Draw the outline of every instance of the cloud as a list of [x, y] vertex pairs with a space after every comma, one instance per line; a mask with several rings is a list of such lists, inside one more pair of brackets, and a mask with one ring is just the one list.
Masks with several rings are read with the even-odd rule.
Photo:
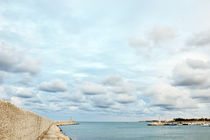
[[111, 88], [112, 90], [112, 92], [119, 94], [133, 94], [131, 93], [136, 92], [137, 89], [136, 86], [135, 87], [132, 83], [126, 82], [122, 83], [120, 84], [122, 85], [115, 86]]
[[157, 26], [155, 27], [151, 30], [148, 32], [148, 39], [152, 41], [154, 44], [166, 41], [171, 40], [177, 37], [177, 32], [174, 28], [166, 26]]
[[[202, 22], [198, 19], [202, 16], [195, 16], [191, 19], [193, 12], [192, 5], [198, 5], [198, 11], [203, 11], [203, 5], [200, 8], [199, 2], [189, 4], [189, 12], [184, 13], [186, 6], [190, 3], [184, 3], [174, 16], [169, 17], [168, 15], [173, 15], [176, 8], [180, 6], [180, 2], [175, 2], [168, 4], [169, 8], [165, 8], [164, 2], [158, 2], [157, 5], [146, 2], [135, 1], [135, 5], [133, 2], [122, 2], [118, 7], [119, 2], [108, 1], [98, 2], [95, 6], [91, 2], [71, 1], [55, 1], [51, 5], [49, 0], [45, 1], [39, 0], [35, 2], [26, 1], [18, 2], [0, 2], [0, 34], [1, 38], [14, 45], [8, 46], [1, 44], [0, 49], [0, 71], [5, 72], [8, 76], [0, 73], [0, 81], [3, 81], [0, 86], [15, 84], [16, 88], [11, 89], [11, 87], [0, 88], [0, 97], [10, 99], [12, 96], [14, 101], [21, 100], [23, 104], [31, 102], [30, 110], [34, 108], [48, 110], [50, 104], [59, 110], [65, 106], [68, 114], [77, 108], [85, 110], [91, 110], [86, 116], [91, 116], [91, 112], [96, 110], [100, 112], [100, 110], [113, 111], [113, 106], [118, 106], [115, 111], [121, 115], [126, 113], [132, 117], [138, 111], [144, 110], [145, 105], [151, 101], [151, 108], [158, 106], [169, 109], [180, 108], [177, 104], [182, 104], [181, 95], [171, 92], [177, 96], [170, 95], [167, 90], [154, 92], [161, 95], [154, 95], [148, 99], [138, 93], [139, 91], [136, 86], [143, 86], [142, 90], [146, 86], [163, 81], [167, 82], [172, 80], [173, 86], [179, 90], [168, 88], [169, 91], [179, 92], [183, 94], [187, 94], [183, 101], [191, 102], [190, 98], [201, 101], [208, 98], [209, 76], [209, 70], [208, 61], [198, 60], [187, 61], [182, 65], [177, 65], [173, 72], [173, 79], [168, 79], [172, 68], [176, 61], [180, 59], [184, 54], [189, 55], [190, 52], [194, 52], [208, 55], [209, 48], [196, 50], [192, 49], [183, 51], [183, 39], [181, 35], [179, 39], [176, 28], [166, 26], [153, 26], [158, 24], [163, 25], [167, 24], [183, 30], [182, 35], [184, 36], [190, 32], [207, 28], [202, 24], [210, 25], [209, 22]], [[206, 33], [198, 34], [189, 39], [189, 45], [198, 46], [209, 46], [209, 35], [208, 31]], [[65, 86], [56, 85], [60, 82], [44, 81], [40, 81], [40, 79], [50, 79], [55, 73], [59, 77], [71, 81], [71, 90], [64, 81]], [[39, 82], [38, 89], [50, 92], [63, 92], [56, 94], [44, 94], [40, 91], [17, 86], [36, 87]], [[39, 60], [33, 59], [32, 55], [44, 60], [41, 71]], [[186, 19], [181, 26], [175, 23], [176, 20]], [[120, 75], [110, 75], [102, 82], [100, 78], [111, 73]], [[142, 114], [146, 116], [155, 116], [153, 112], [149, 110], [149, 114]], [[141, 108], [135, 104], [142, 99], [143, 99]], [[137, 55], [132, 49], [141, 48]], [[129, 49], [126, 38], [129, 38], [129, 44], [134, 47]], [[90, 77], [94, 82], [85, 83], [84, 80], [89, 80]], [[208, 20], [205, 16], [209, 13], [204, 11], [202, 17]], [[73, 114], [78, 116], [78, 119], [87, 118], [81, 115]], [[193, 19], [201, 23], [201, 24], [194, 25]], [[133, 33], [136, 35], [130, 38], [129, 33]], [[97, 114], [91, 119], [100, 118]], [[60, 116], [68, 116], [65, 112]], [[94, 22], [96, 16], [99, 22]], [[170, 102], [166, 103], [168, 95]], [[155, 7], [159, 10], [150, 10]], [[100, 9], [107, 7], [105, 11]], [[155, 28], [145, 29], [151, 26]], [[194, 92], [191, 97], [188, 94]], [[146, 29], [145, 33], [140, 31]], [[133, 112], [132, 115], [126, 112]], [[63, 105], [58, 103], [63, 101]], [[99, 97], [94, 99], [90, 97]], [[42, 115], [48, 115], [48, 112]], [[175, 101], [170, 98], [174, 97]], [[39, 76], [39, 72], [43, 72]], [[185, 91], [189, 89], [193, 90]]]
[[129, 41], [129, 45], [133, 47], [149, 47], [153, 45], [158, 44], [169, 41], [175, 39], [178, 35], [177, 31], [173, 28], [168, 26], [157, 26], [147, 31], [143, 37], [145, 39], [138, 38], [134, 37], [136, 38], [130, 38]]
[[84, 102], [85, 100], [85, 96], [83, 94], [79, 93], [66, 93], [62, 95], [59, 97], [63, 100], [66, 100], [71, 101], [77, 103]]
[[98, 84], [90, 82], [85, 82], [87, 83], [84, 83], [80, 85], [80, 89], [84, 94], [89, 95], [94, 95], [105, 94], [107, 90], [107, 88], [105, 86]]
[[204, 103], [209, 103], [210, 99], [210, 89], [208, 88], [206, 89], [197, 89], [190, 92], [192, 92], [192, 96], [191, 94], [192, 98], [193, 98], [198, 100], [199, 102]]
[[82, 61], [77, 61], [77, 67], [83, 68], [87, 68], [88, 70], [88, 68], [93, 69], [91, 68], [98, 69], [105, 69], [108, 67], [106, 65], [100, 62], [96, 62]]
[[93, 108], [94, 107], [90, 105], [92, 104], [85, 102], [87, 103], [80, 103], [79, 108], [80, 110], [87, 111], [88, 112], [96, 110]]
[[28, 74], [24, 74], [21, 76], [21, 80], [20, 78], [19, 83], [23, 84], [24, 85], [31, 85], [33, 80], [33, 78]]
[[14, 92], [17, 97], [24, 98], [31, 98], [36, 95], [36, 91], [32, 88], [17, 87], [13, 87], [13, 91], [11, 92]]
[[129, 41], [129, 45], [133, 47], [146, 46], [150, 46], [151, 44], [148, 40], [144, 40], [135, 38], [130, 38]]
[[198, 103], [190, 97], [190, 93], [188, 91], [184, 90], [180, 90], [177, 88], [167, 84], [159, 84], [161, 85], [156, 85], [149, 88], [145, 93], [146, 96], [151, 100], [150, 103], [153, 106], [159, 107], [168, 110], [174, 110], [189, 109], [193, 109], [198, 107]]
[[79, 109], [79, 107], [77, 106], [71, 106], [70, 105], [69, 110], [74, 111]]
[[35, 97], [37, 93], [35, 89], [34, 88], [26, 87], [22, 87], [10, 85], [2, 85], [1, 87], [0, 85], [1, 92], [0, 94], [8, 99], [11, 97], [26, 98], [30, 98]]
[[[47, 98], [46, 97], [47, 101], [48, 102], [60, 102], [65, 99], [68, 99], [68, 97], [63, 95], [62, 95], [60, 96], [46, 96]], [[60, 94], [59, 93], [59, 95], [60, 95]], [[67, 98], [65, 98], [65, 97], [66, 97]]]
[[64, 74], [62, 75], [70, 74], [72, 73], [66, 70], [60, 69], [56, 69], [58, 70], [54, 70], [53, 73], [54, 74], [62, 74], [60, 75]]
[[42, 82], [39, 87], [40, 90], [48, 92], [62, 92], [66, 91], [68, 87], [66, 82], [63, 81], [59, 79], [57, 79], [47, 82]]
[[115, 103], [109, 98], [111, 97], [106, 96], [108, 95], [104, 96], [103, 95], [99, 96], [94, 96], [90, 98], [94, 106], [100, 108], [109, 108]]
[[54, 103], [50, 103], [49, 105], [49, 109], [56, 111], [61, 111], [62, 110], [61, 106], [58, 105], [60, 104]]
[[197, 59], [186, 59], [186, 63], [189, 64], [187, 65], [194, 69], [209, 69], [210, 67], [210, 61], [206, 61]]
[[126, 104], [133, 103], [136, 101], [136, 97], [131, 95], [123, 94], [119, 95], [118, 95], [116, 100], [118, 100], [116, 101], [122, 104]]
[[108, 75], [107, 77], [102, 80], [102, 83], [106, 85], [115, 86], [120, 85], [123, 81], [122, 77], [118, 75]]
[[136, 91], [137, 89], [136, 85], [135, 87], [131, 82], [129, 82], [121, 77], [122, 76], [116, 75], [108, 75], [107, 77], [102, 80], [102, 83], [107, 86], [110, 86], [111, 91], [115, 93], [122, 94], [131, 94], [131, 93]]
[[22, 105], [22, 103], [23, 103], [21, 99], [17, 97], [11, 97], [11, 102], [14, 104], [20, 106], [18, 105]]
[[20, 106], [21, 104], [21, 106], [27, 103], [28, 101], [26, 100], [30, 99], [34, 99], [31, 97], [35, 97], [36, 95], [36, 93], [34, 93], [32, 88], [19, 87], [10, 85], [3, 85], [1, 86], [0, 87], [0, 99], [6, 100], [14, 104]]
[[210, 45], [210, 31], [202, 31], [204, 32], [200, 32], [193, 35], [186, 41], [186, 44], [189, 46], [195, 46], [200, 47]]
[[73, 76], [79, 78], [85, 78], [89, 76], [88, 74], [84, 73], [74, 73]]
[[13, 47], [8, 46], [2, 43], [0, 46], [0, 70], [7, 72], [20, 73], [28, 73], [33, 75], [38, 73], [39, 71], [39, 65], [40, 61], [39, 60], [35, 60], [29, 57], [26, 57], [24, 54], [24, 52], [22, 52]]
[[0, 84], [3, 83], [4, 79], [6, 75], [6, 73], [2, 71], [0, 71]]
[[32, 103], [33, 105], [36, 104], [42, 104], [44, 102], [40, 101], [42, 100], [37, 97], [35, 97], [27, 99], [28, 104], [29, 103]]
[[2, 99], [7, 100], [9, 96], [7, 93], [7, 92], [4, 86], [0, 86], [0, 99]]
[[[86, 100], [85, 101], [89, 104], [93, 106], [93, 111], [94, 110], [97, 110], [97, 108], [98, 108], [103, 109], [99, 111], [114, 112], [112, 111], [116, 112], [115, 106], [118, 104], [124, 105], [127, 104], [135, 103], [137, 100], [135, 95], [137, 90], [136, 86], [135, 86], [130, 82], [129, 82], [120, 76], [118, 75], [108, 75], [108, 76], [102, 79], [100, 83], [87, 82], [80, 84], [79, 87], [81, 91], [84, 95], [95, 95], [93, 96], [86, 96]], [[68, 94], [69, 98], [70, 99], [72, 95]], [[95, 109], [94, 108], [95, 107], [96, 107]]]
[[195, 88], [197, 87], [198, 88], [206, 87], [210, 86], [209, 76], [210, 72], [210, 62], [208, 61], [201, 60], [195, 59], [187, 59], [183, 61], [183, 62], [176, 65], [173, 71], [173, 85], [180, 86], [187, 86]]

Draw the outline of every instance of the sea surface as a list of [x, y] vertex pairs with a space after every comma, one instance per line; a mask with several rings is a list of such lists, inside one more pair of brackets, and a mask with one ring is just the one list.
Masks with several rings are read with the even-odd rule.
[[188, 126], [147, 126], [147, 123], [131, 122], [80, 122], [80, 124], [78, 125], [74, 125], [60, 126], [60, 127], [64, 133], [65, 134], [70, 137], [74, 140], [210, 140], [210, 127], [206, 127], [194, 125]]

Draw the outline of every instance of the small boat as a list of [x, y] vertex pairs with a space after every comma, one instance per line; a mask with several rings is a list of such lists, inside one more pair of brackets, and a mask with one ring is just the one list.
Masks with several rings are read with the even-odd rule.
[[178, 124], [176, 123], [167, 123], [164, 125], [171, 126], [176, 126]]
[[210, 127], [210, 123], [205, 123], [201, 124], [201, 126], [208, 127]]
[[187, 123], [182, 123], [182, 125], [190, 125]]
[[165, 124], [166, 123], [155, 122], [153, 123], [146, 124], [149, 126], [164, 126]]

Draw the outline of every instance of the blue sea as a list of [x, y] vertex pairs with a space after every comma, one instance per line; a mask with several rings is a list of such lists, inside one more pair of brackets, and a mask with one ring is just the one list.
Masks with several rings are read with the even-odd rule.
[[131, 122], [80, 122], [80, 124], [78, 125], [72, 125], [60, 126], [60, 127], [64, 133], [65, 134], [70, 137], [74, 140], [210, 140], [210, 127], [204, 127], [195, 125], [187, 126], [147, 126], [147, 123]]

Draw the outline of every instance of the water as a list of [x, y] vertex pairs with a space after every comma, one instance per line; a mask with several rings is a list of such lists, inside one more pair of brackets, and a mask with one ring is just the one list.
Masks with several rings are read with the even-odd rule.
[[147, 123], [129, 122], [128, 123], [124, 122], [80, 122], [80, 124], [78, 125], [74, 125], [60, 126], [63, 132], [74, 140], [209, 140], [210, 138], [210, 127], [195, 126], [147, 126]]

